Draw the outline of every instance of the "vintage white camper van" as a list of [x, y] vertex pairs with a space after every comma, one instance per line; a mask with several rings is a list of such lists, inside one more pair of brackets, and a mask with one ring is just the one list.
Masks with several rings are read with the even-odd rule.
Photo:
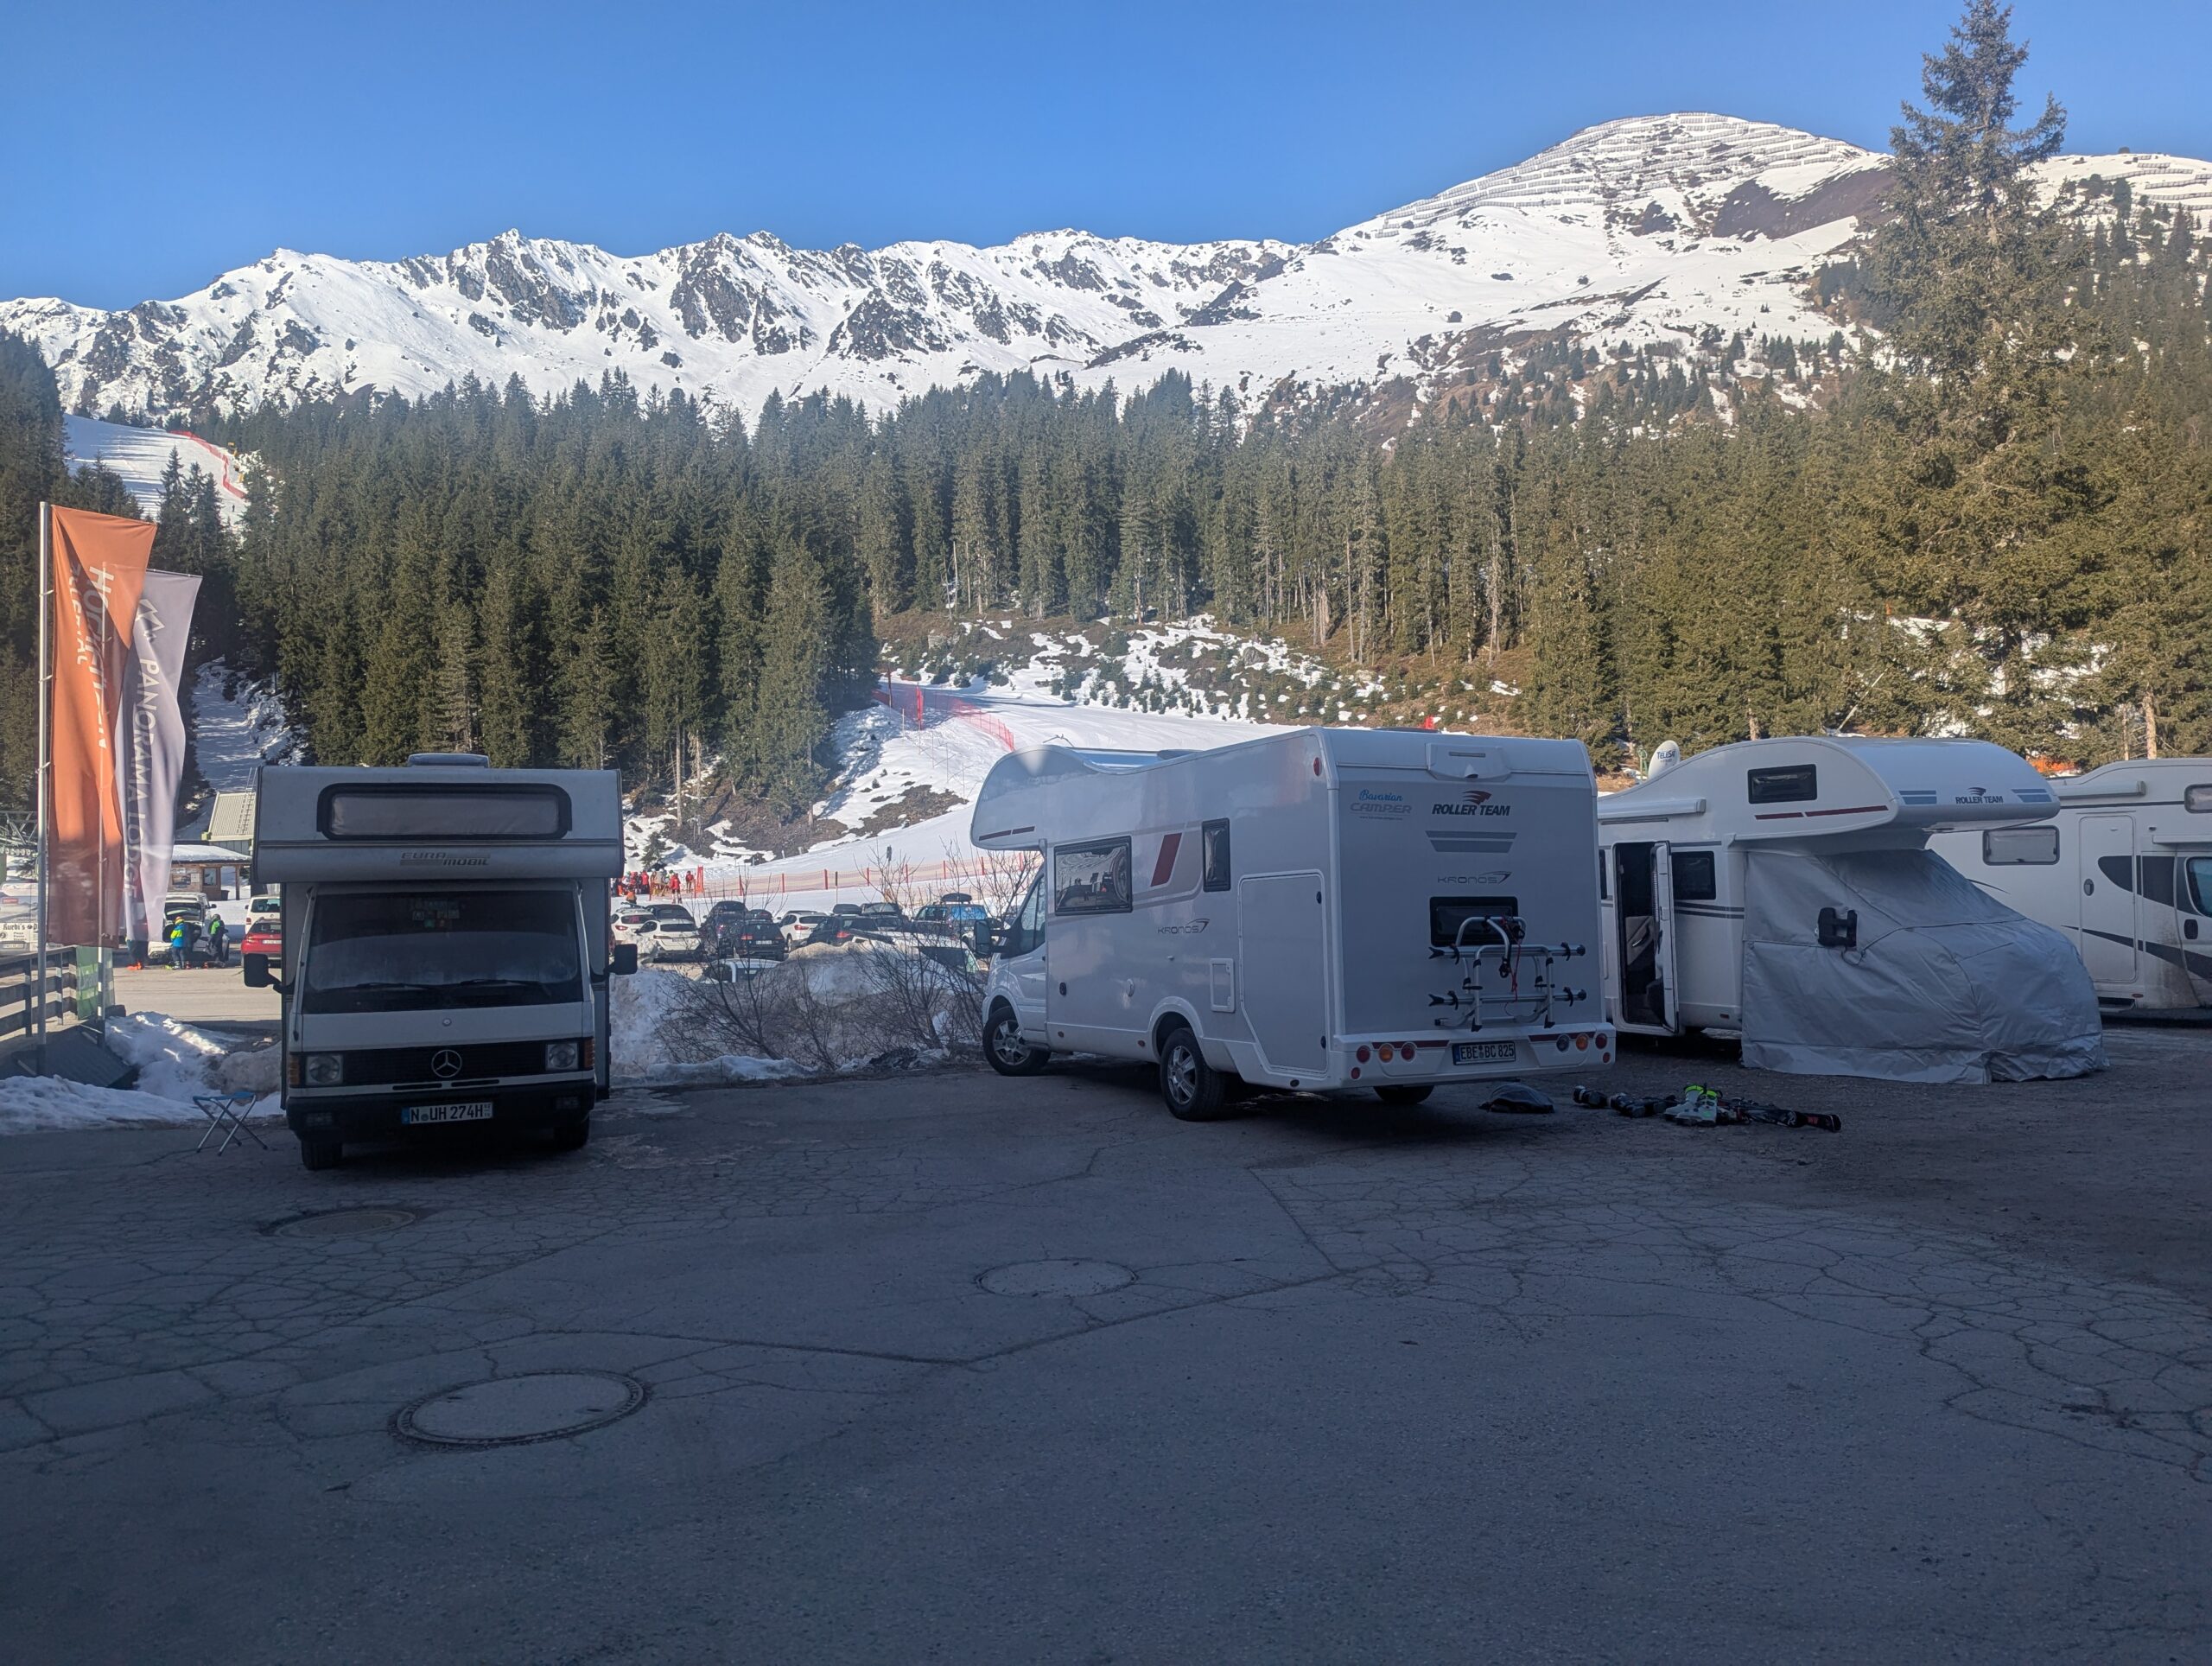
[[2212, 1007], [2212, 758], [2179, 758], [2116, 763], [2051, 783], [2059, 807], [2049, 821], [1937, 833], [1929, 847], [2005, 906], [2060, 930], [2079, 951], [2101, 1002], [2109, 1008], [2174, 1012]]
[[1186, 1120], [1215, 1115], [1236, 1082], [1322, 1091], [1372, 1091], [1389, 1102], [1414, 1103], [1441, 1084], [1611, 1063], [1613, 1037], [1602, 1015], [1596, 954], [1594, 782], [1584, 748], [1564, 741], [1316, 728], [1199, 753], [1105, 753], [1046, 746], [1001, 759], [976, 800], [970, 836], [978, 847], [1041, 852], [1042, 871], [1014, 919], [985, 993], [986, 1055], [1002, 1073], [1028, 1073], [1057, 1052], [1082, 1052], [1157, 1062], [1168, 1107]]
[[422, 754], [400, 769], [264, 767], [259, 771], [253, 880], [282, 887], [282, 966], [248, 956], [246, 982], [274, 985], [282, 995], [283, 1103], [308, 1169], [336, 1165], [346, 1144], [462, 1122], [547, 1129], [562, 1149], [585, 1144], [592, 1107], [608, 1084], [608, 974], [635, 970], [635, 948], [609, 944], [609, 884], [623, 862], [620, 797], [613, 772], [493, 770], [474, 754]]
[[1690, 758], [1599, 803], [1607, 1012], [1623, 1031], [1663, 1035], [1700, 1031], [1740, 1036], [1746, 1064], [1781, 1071], [1956, 1083], [2079, 1074], [2104, 1063], [2098, 1009], [2080, 964], [2058, 934], [1991, 900], [1925, 848], [1936, 830], [2009, 825], [2055, 813], [2050, 786], [2018, 755], [1980, 741], [1782, 737], [1723, 746]]

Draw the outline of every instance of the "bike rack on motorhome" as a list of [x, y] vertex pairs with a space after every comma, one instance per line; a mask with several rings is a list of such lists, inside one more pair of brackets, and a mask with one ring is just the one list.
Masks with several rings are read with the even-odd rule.
[[1772, 738], [1719, 747], [1666, 768], [1644, 783], [1599, 801], [1608, 1014], [1623, 1031], [1669, 1036], [1698, 1030], [1741, 1037], [1745, 1063], [1769, 1069], [1931, 1081], [1971, 1081], [2078, 1074], [2104, 1063], [2095, 1002], [2077, 960], [2056, 933], [1992, 901], [1926, 849], [1930, 833], [1947, 827], [2003, 825], [2053, 815], [2057, 803], [2048, 784], [2017, 754], [1975, 740], [1887, 740], [1819, 736]]
[[246, 982], [276, 987], [282, 1000], [283, 1104], [308, 1169], [337, 1164], [346, 1143], [463, 1122], [550, 1130], [557, 1147], [573, 1150], [588, 1139], [590, 1109], [609, 1085], [609, 974], [635, 970], [634, 947], [609, 944], [609, 882], [622, 870], [621, 806], [613, 771], [493, 770], [476, 754], [421, 754], [402, 768], [263, 767], [258, 773], [254, 883], [282, 885], [282, 966], [273, 974], [264, 955], [246, 957]]
[[1157, 1062], [1169, 1107], [1185, 1118], [1214, 1115], [1232, 1082], [1327, 1092], [1371, 1090], [1388, 1101], [1414, 1103], [1439, 1084], [1611, 1063], [1613, 1035], [1602, 1019], [1596, 970], [1594, 783], [1586, 751], [1574, 742], [1316, 728], [1194, 754], [1100, 752], [1048, 745], [1002, 758], [986, 779], [973, 815], [971, 840], [982, 849], [1039, 850], [1044, 867], [1012, 922], [986, 992], [986, 1054], [1002, 1072], [1027, 1073], [1059, 1052], [1082, 1052]]
[[1938, 833], [1929, 846], [1999, 902], [2061, 932], [2079, 951], [2101, 1003], [2110, 1008], [2150, 1014], [2199, 1012], [2212, 1005], [2212, 757], [2121, 761], [2050, 783], [2059, 807], [2048, 821]]

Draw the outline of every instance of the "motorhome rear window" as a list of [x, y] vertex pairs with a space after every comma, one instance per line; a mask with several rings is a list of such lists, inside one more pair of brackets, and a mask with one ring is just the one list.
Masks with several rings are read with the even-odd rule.
[[1716, 862], [1713, 850], [1675, 851], [1671, 855], [1672, 893], [1675, 901], [1716, 900], [1717, 897]]
[[1751, 770], [1746, 773], [1749, 803], [1758, 804], [1812, 801], [1818, 797], [1816, 765], [1803, 765]]
[[1231, 883], [1231, 855], [1230, 825], [1228, 820], [1207, 821], [1201, 825], [1204, 856], [1202, 889], [1211, 892], [1229, 890]]
[[1128, 912], [1131, 911], [1131, 844], [1128, 837], [1083, 844], [1055, 847], [1052, 853], [1053, 912], [1060, 916]]
[[319, 802], [318, 820], [321, 835], [330, 839], [424, 839], [438, 841], [558, 838], [565, 836], [572, 826], [568, 793], [551, 785], [472, 787], [449, 790], [365, 785], [360, 786], [336, 785], [324, 789]]
[[2185, 809], [2190, 812], [2212, 813], [2212, 783], [2190, 785], [2184, 789], [2183, 801]]
[[2059, 859], [2059, 830], [2054, 824], [2024, 828], [1989, 830], [1983, 833], [1983, 862], [1986, 866], [2056, 864]]
[[1502, 944], [1508, 940], [1507, 932], [1493, 922], [1519, 918], [1518, 899], [1509, 896], [1480, 897], [1432, 897], [1429, 901], [1432, 945], [1468, 948]]

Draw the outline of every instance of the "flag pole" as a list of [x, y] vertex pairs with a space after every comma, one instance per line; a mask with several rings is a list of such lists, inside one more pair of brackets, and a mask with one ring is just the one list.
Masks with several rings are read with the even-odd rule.
[[47, 1065], [47, 1024], [48, 933], [51, 637], [53, 609], [51, 594], [51, 504], [41, 501], [39, 510], [38, 563], [38, 693], [35, 863], [36, 1046], [39, 1069], [42, 1073]]

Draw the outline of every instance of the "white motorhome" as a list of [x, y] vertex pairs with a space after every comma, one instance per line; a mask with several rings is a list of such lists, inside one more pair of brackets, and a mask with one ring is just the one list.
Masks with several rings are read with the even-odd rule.
[[253, 881], [282, 886], [282, 968], [273, 972], [265, 956], [247, 956], [245, 981], [282, 995], [283, 1105], [308, 1169], [335, 1166], [346, 1143], [462, 1122], [549, 1130], [559, 1149], [577, 1149], [588, 1140], [590, 1109], [609, 1085], [607, 975], [635, 970], [635, 947], [609, 944], [609, 883], [623, 866], [620, 797], [613, 771], [493, 770], [475, 754], [421, 754], [402, 768], [263, 767], [258, 773]]
[[2005, 906], [2062, 932], [2081, 954], [2101, 1003], [2115, 1009], [2177, 1012], [2212, 1007], [2212, 757], [2123, 761], [2051, 783], [2059, 807], [2050, 821], [1938, 833], [1930, 847]]
[[2050, 785], [2016, 754], [1973, 740], [1880, 740], [1817, 736], [1774, 738], [1723, 746], [1690, 758], [1599, 803], [1607, 1014], [1624, 1032], [1668, 1036], [1698, 1031], [1740, 1037], [1746, 1065], [1787, 1071], [1959, 1083], [2079, 1074], [2104, 1064], [2098, 1008], [2078, 960], [2057, 934], [1993, 901], [1926, 849], [1939, 829], [2009, 825], [2055, 813]]
[[974, 811], [971, 838], [980, 848], [1041, 852], [1041, 872], [1014, 917], [985, 992], [986, 1055], [1003, 1074], [1027, 1074], [1062, 1052], [1156, 1061], [1169, 1109], [1187, 1120], [1215, 1115], [1235, 1082], [1319, 1091], [1372, 1091], [1390, 1103], [1418, 1103], [1436, 1085], [1611, 1063], [1613, 1036], [1603, 1021], [1595, 957], [1593, 779], [1586, 752], [1573, 742], [1316, 728], [1195, 754], [1097, 752], [1047, 746], [1003, 757], [987, 777]]

